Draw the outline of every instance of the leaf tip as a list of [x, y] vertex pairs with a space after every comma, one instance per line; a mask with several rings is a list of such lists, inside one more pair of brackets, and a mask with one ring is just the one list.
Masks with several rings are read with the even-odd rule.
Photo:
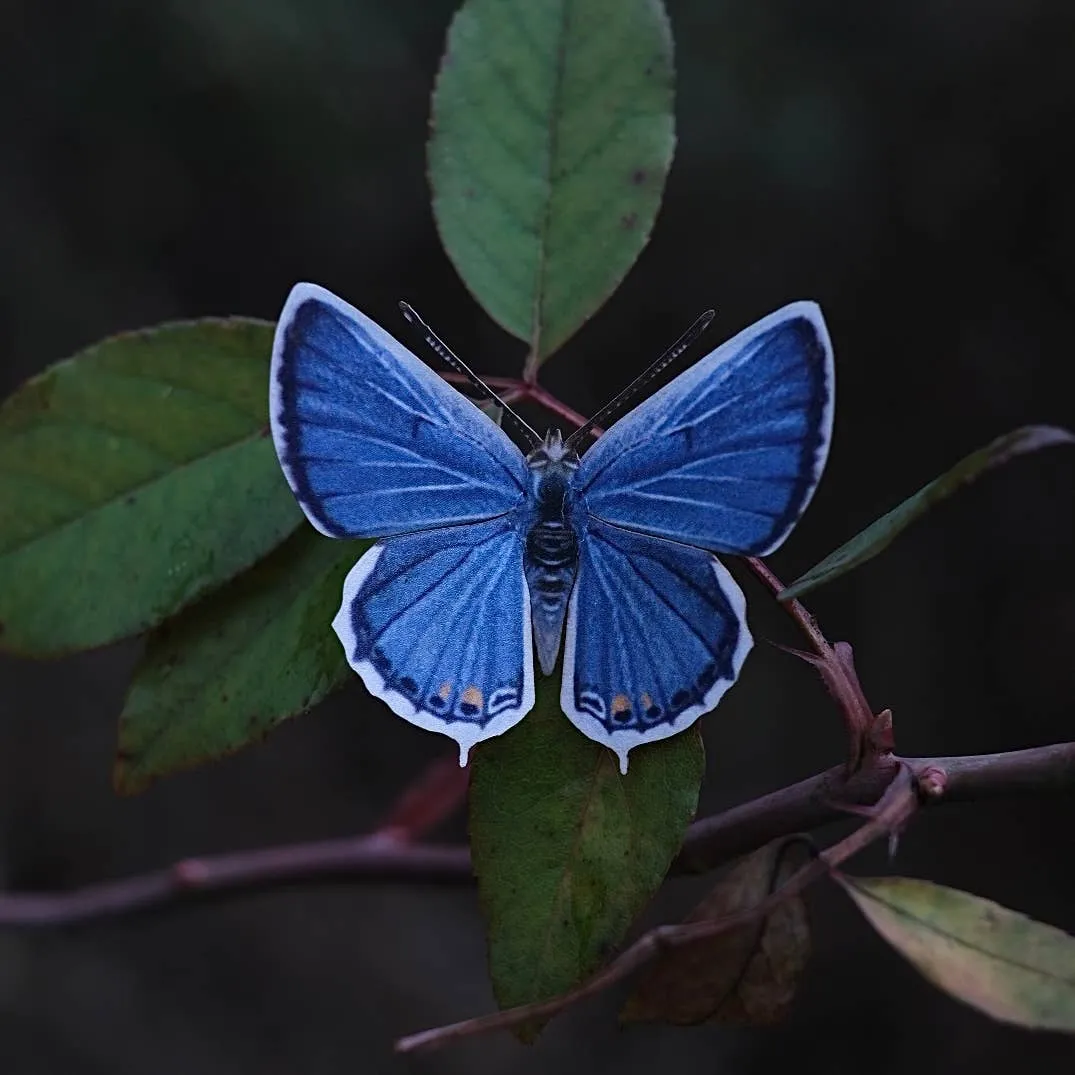
[[1030, 451], [1050, 446], [1062, 444], [1075, 443], [1075, 434], [1062, 427], [1047, 425], [1030, 425], [1017, 432], [1019, 451]]
[[144, 792], [150, 785], [152, 781], [144, 776], [138, 774], [137, 769], [131, 765], [132, 757], [121, 748], [117, 753], [112, 767], [112, 783], [113, 791], [118, 795], [124, 797], [130, 797]]

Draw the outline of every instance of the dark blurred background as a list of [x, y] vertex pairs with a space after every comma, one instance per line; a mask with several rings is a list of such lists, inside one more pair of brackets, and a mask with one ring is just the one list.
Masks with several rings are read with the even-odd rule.
[[[837, 350], [840, 408], [829, 470], [809, 515], [772, 563], [788, 579], [973, 448], [1024, 422], [1075, 425], [1072, 391], [1075, 211], [1068, 165], [1075, 107], [1075, 11], [1068, 0], [918, 0], [875, 4], [668, 0], [678, 44], [678, 152], [653, 240], [615, 298], [546, 366], [545, 384], [583, 411], [595, 410], [708, 306], [719, 309], [713, 342], [793, 298], [822, 302]], [[402, 334], [395, 301], [404, 296], [478, 369], [516, 372], [524, 349], [486, 318], [452, 271], [434, 232], [423, 169], [429, 94], [453, 0], [79, 0], [6, 0], [0, 55], [0, 392], [103, 335], [172, 318], [237, 313], [273, 318], [294, 280], [321, 281]], [[1002, 1028], [935, 991], [884, 946], [831, 887], [812, 894], [816, 950], [793, 1018], [775, 1031], [615, 1029], [615, 998], [589, 1004], [554, 1023], [534, 1049], [498, 1037], [411, 1062], [390, 1055], [394, 1035], [490, 1009], [482, 930], [473, 891], [354, 886], [298, 889], [69, 931], [0, 934], [0, 1072], [17, 1075], [563, 1071], [782, 1071], [959, 1073], [1072, 1070], [1072, 1039]], [[234, 759], [163, 781], [139, 799], [118, 800], [108, 786], [116, 718], [139, 645], [133, 642], [47, 666], [0, 660], [0, 886], [60, 889], [162, 865], [185, 855], [360, 831], [376, 822], [400, 785], [445, 746], [351, 688]], [[852, 640], [870, 699], [893, 708], [899, 749], [906, 754], [980, 753], [1073, 738], [1075, 689], [1074, 452], [1058, 448], [1016, 462], [945, 504], [880, 558], [810, 600], [830, 636]], [[943, 808], [913, 824], [892, 869], [969, 889], [1075, 932], [1075, 879], [1070, 866], [1075, 794]], [[703, 810], [721, 809], [841, 760], [840, 722], [809, 668], [763, 644], [718, 712], [704, 721], [709, 763]], [[758, 585], [746, 579], [756, 637], [795, 640]], [[672, 883], [650, 917], [683, 911], [705, 882]], [[860, 869], [887, 869], [882, 853], [869, 852]], [[443, 836], [463, 837], [461, 818]]]

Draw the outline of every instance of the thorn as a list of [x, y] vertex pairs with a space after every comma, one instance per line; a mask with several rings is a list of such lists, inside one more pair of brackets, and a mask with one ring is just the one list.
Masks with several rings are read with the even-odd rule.
[[892, 753], [895, 749], [893, 721], [891, 709], [886, 708], [875, 717], [869, 733], [870, 746], [875, 754]]
[[815, 667], [825, 664], [825, 659], [815, 654], [768, 639], [769, 644], [782, 651], [798, 658]]

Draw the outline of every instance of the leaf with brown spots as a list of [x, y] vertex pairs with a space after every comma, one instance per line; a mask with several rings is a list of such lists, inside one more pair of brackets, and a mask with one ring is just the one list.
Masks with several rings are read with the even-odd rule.
[[983, 898], [926, 881], [904, 878], [858, 878], [839, 876], [840, 883], [874, 928], [928, 979], [943, 990], [997, 1020], [1031, 1028], [1075, 1032], [1075, 937]]
[[[682, 1025], [713, 1022], [759, 1025], [773, 1024], [784, 1017], [792, 1004], [797, 984], [810, 952], [809, 926], [804, 902], [797, 895], [784, 901], [764, 920], [667, 953], [633, 993], [620, 1014], [624, 1022], [660, 1021]], [[714, 921], [754, 907], [782, 885], [800, 867], [807, 853], [801, 841], [777, 840], [738, 861], [689, 915], [686, 922]]]

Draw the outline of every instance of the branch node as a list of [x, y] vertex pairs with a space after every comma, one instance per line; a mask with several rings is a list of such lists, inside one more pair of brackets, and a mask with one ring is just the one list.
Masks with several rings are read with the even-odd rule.
[[917, 786], [920, 794], [927, 800], [935, 801], [941, 799], [947, 791], [948, 777], [947, 771], [939, 766], [933, 765], [927, 765], [916, 774]]

